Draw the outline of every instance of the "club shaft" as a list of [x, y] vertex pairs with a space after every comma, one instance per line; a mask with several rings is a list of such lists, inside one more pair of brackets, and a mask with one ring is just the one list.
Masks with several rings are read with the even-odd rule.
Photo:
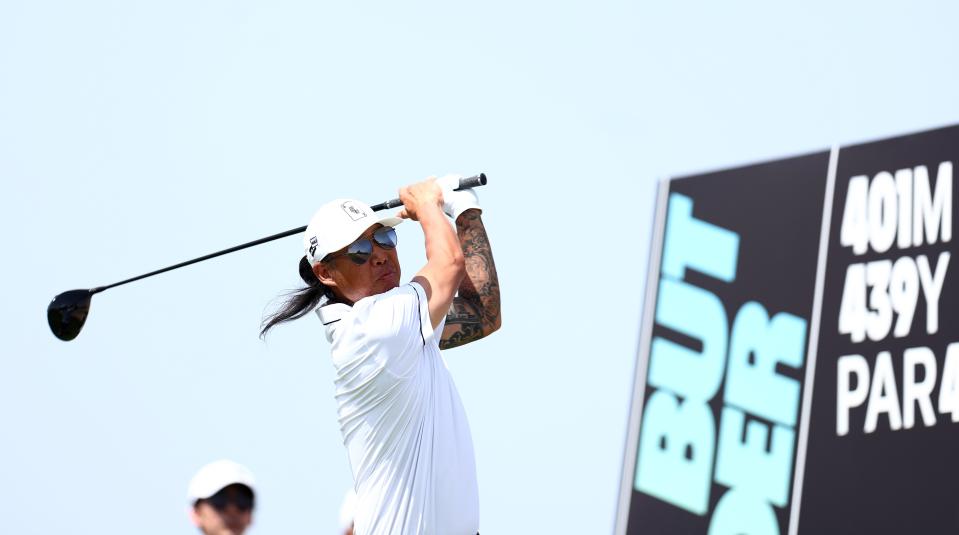
[[295, 234], [304, 232], [307, 226], [303, 226], [289, 230], [213, 253], [141, 275], [105, 286], [94, 288], [89, 291], [92, 293], [97, 293], [104, 290], [139, 280], [210, 259], [247, 248]]
[[[307, 227], [303, 226], [275, 234], [190, 260], [173, 265], [128, 279], [108, 285], [89, 289], [91, 295], [111, 288], [129, 283], [176, 269], [224, 255], [285, 237], [304, 232]], [[475, 176], [461, 179], [457, 190], [485, 185], [487, 181], [485, 174], [481, 173]], [[403, 204], [399, 199], [392, 199], [370, 207], [374, 211], [394, 208]]]

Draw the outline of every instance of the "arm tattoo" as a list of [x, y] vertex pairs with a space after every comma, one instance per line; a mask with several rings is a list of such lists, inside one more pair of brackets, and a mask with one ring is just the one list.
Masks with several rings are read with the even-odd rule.
[[440, 349], [447, 349], [468, 343], [483, 337], [498, 329], [500, 325], [500, 290], [490, 244], [478, 210], [466, 210], [456, 221], [458, 237], [464, 254], [466, 266], [466, 274], [458, 289], [458, 294], [455, 298], [446, 319], [446, 324], [440, 343]]
[[458, 296], [454, 298], [450, 311], [447, 316], [445, 325], [439, 345], [440, 349], [450, 349], [477, 340], [483, 336], [481, 319], [474, 306], [463, 298]]

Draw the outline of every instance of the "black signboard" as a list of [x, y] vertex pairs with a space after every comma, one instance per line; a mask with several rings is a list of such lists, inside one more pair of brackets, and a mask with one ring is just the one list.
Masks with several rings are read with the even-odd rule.
[[788, 159], [666, 181], [660, 185], [657, 220], [616, 528], [617, 534], [704, 534], [957, 533], [959, 522], [959, 288], [953, 280], [953, 166], [959, 164], [959, 126]]

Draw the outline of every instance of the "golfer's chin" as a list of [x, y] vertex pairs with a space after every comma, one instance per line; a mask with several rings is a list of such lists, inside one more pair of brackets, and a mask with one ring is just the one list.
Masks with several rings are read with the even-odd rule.
[[246, 530], [246, 526], [240, 525], [236, 526], [225, 526], [221, 531], [215, 531], [216, 535], [243, 535]]
[[398, 287], [399, 285], [399, 274], [392, 274], [380, 278], [375, 281], [373, 286], [374, 294], [384, 293]]

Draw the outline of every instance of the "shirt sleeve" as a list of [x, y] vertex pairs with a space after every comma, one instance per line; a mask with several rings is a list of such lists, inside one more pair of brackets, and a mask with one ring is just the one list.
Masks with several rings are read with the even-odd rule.
[[400, 349], [415, 343], [421, 347], [429, 343], [438, 343], [434, 338], [434, 333], [442, 330], [442, 324], [435, 332], [431, 324], [427, 297], [424, 289], [416, 282], [411, 282], [376, 297], [369, 305], [366, 329], [372, 341], [390, 346], [394, 349]]
[[429, 309], [429, 303], [424, 288], [417, 282], [410, 282], [408, 285], [412, 287], [416, 292], [419, 305], [419, 316], [421, 333], [424, 343], [438, 343], [438, 339], [434, 336], [438, 333], [442, 333], [445, 326], [446, 316], [444, 316], [437, 328], [433, 330]]

